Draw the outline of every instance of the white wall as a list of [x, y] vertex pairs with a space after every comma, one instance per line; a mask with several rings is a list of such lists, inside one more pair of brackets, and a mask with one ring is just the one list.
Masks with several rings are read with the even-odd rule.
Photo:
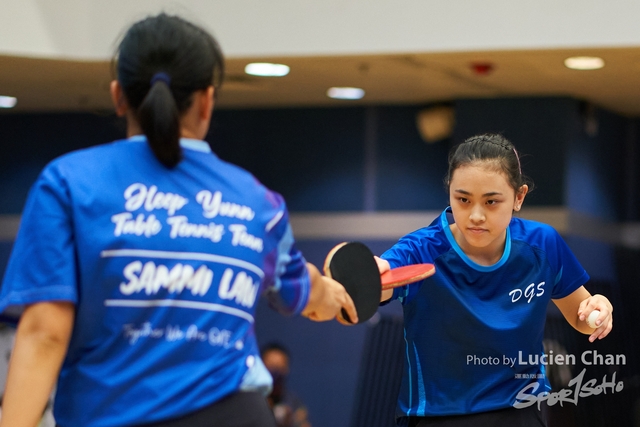
[[0, 54], [6, 55], [98, 59], [109, 58], [114, 48], [114, 41], [124, 28], [145, 15], [163, 10], [179, 14], [204, 25], [215, 33], [228, 57], [356, 54], [519, 49], [541, 49], [575, 47], [623, 47], [640, 45], [640, 32], [637, 21], [640, 11], [640, 1], [633, 0], [400, 0], [84, 0], [0, 0]]

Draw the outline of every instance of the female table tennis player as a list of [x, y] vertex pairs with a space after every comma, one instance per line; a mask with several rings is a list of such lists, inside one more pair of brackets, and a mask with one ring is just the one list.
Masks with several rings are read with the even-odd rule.
[[[612, 330], [612, 306], [605, 296], [590, 294], [583, 285], [590, 279], [556, 231], [548, 225], [512, 217], [513, 211], [519, 211], [531, 185], [522, 173], [518, 154], [513, 144], [499, 134], [474, 136], [452, 150], [446, 182], [450, 197], [450, 206], [429, 226], [403, 237], [378, 260], [380, 272], [407, 264], [432, 263], [436, 265], [436, 274], [423, 282], [383, 292], [382, 301], [400, 300], [404, 309], [406, 341], [405, 369], [398, 404], [398, 424], [404, 426], [546, 426], [534, 396], [549, 389], [542, 364], [529, 364], [529, 355], [539, 356], [543, 350], [542, 342], [548, 302], [552, 300], [572, 327], [589, 336], [590, 341], [603, 338]], [[596, 309], [600, 311], [594, 331], [585, 320]]]
[[259, 183], [250, 174], [217, 158], [204, 141], [223, 71], [223, 57], [214, 38], [204, 30], [180, 18], [163, 14], [136, 22], [123, 37], [117, 53], [117, 80], [110, 85], [117, 114], [126, 118], [128, 139], [76, 152], [55, 160], [44, 169], [30, 193], [0, 295], [0, 309], [24, 306], [9, 370], [0, 426], [36, 426], [54, 384], [58, 377], [54, 414], [60, 427], [121, 426], [273, 426], [273, 417], [262, 393], [272, 382], [260, 359], [253, 326], [257, 296], [266, 290], [277, 310], [292, 314], [301, 313], [316, 321], [333, 320], [343, 307], [350, 316], [357, 316], [351, 299], [340, 284], [321, 275], [295, 248], [284, 199]]

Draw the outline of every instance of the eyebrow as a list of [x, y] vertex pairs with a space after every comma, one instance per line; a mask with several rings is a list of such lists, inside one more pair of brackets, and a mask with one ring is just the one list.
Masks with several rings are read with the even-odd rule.
[[[502, 195], [502, 193], [498, 192], [490, 192], [483, 194], [482, 197], [490, 197], [498, 195]], [[455, 189], [454, 192], [463, 194], [471, 196], [473, 194], [465, 190], [459, 189]]]

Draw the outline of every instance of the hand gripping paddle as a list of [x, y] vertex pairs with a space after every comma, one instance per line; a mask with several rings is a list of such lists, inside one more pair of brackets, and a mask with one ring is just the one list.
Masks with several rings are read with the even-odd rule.
[[[326, 257], [324, 267], [324, 274], [342, 284], [353, 300], [358, 314], [358, 324], [367, 321], [377, 310], [380, 302], [382, 290], [390, 289], [423, 280], [435, 273], [435, 267], [431, 264], [419, 264], [401, 267], [386, 272], [381, 276], [373, 254], [367, 246], [359, 242], [346, 242], [335, 246]], [[342, 316], [349, 322], [349, 317], [343, 309]]]

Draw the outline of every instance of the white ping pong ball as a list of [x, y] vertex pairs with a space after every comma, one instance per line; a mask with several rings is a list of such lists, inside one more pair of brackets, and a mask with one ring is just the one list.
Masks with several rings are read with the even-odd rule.
[[600, 311], [598, 310], [593, 310], [590, 314], [586, 320], [586, 323], [592, 328], [596, 329], [597, 327], [595, 323], [600, 313]]

